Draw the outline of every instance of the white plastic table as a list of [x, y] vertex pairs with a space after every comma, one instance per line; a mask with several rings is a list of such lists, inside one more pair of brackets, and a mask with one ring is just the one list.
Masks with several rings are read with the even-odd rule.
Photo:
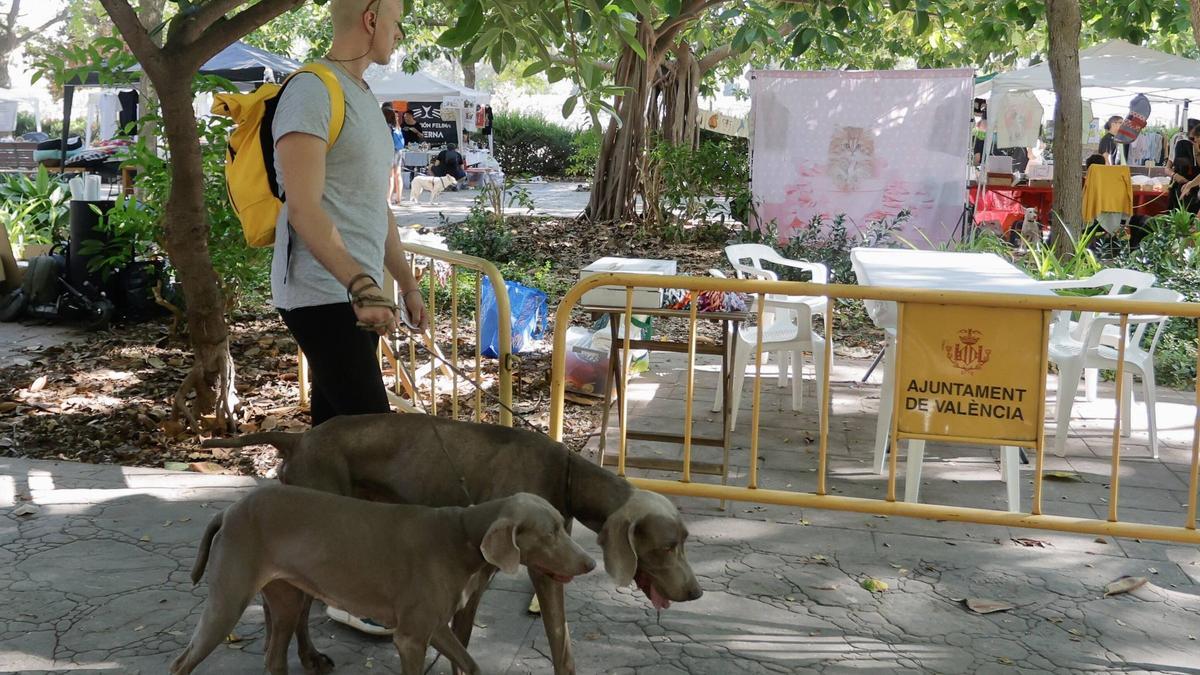
[[[851, 253], [852, 265], [860, 285], [917, 289], [1023, 294], [1054, 296], [1054, 291], [1041, 285], [1021, 270], [995, 254], [875, 248], [854, 248]], [[866, 306], [872, 321], [887, 334], [873, 464], [876, 471], [882, 473], [890, 426], [893, 403], [894, 358], [897, 314], [895, 302], [867, 301]], [[924, 441], [909, 441], [905, 501], [916, 502], [919, 496], [919, 463], [923, 457]], [[1019, 485], [1010, 480], [1008, 486], [1010, 510], [1019, 510]], [[1005, 464], [1017, 455], [1017, 448], [1004, 447]]]

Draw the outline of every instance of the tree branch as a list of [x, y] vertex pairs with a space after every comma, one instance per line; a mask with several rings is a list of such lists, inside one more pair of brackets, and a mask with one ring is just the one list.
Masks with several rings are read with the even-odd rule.
[[[560, 54], [554, 54], [550, 56], [550, 62], [553, 63], [570, 67], [578, 67], [578, 61], [574, 58]], [[606, 72], [612, 72], [614, 68], [614, 64], [610, 62], [594, 62], [597, 68]]]
[[6, 18], [6, 33], [11, 34], [15, 33], [16, 25], [19, 15], [20, 0], [12, 0], [12, 4], [9, 12]]
[[[713, 49], [699, 59], [699, 70], [702, 75], [711, 70], [719, 63], [733, 55], [732, 43], [729, 43]], [[796, 28], [789, 22], [784, 22], [776, 31], [781, 37], [789, 34]], [[1191, 0], [1195, 2], [1200, 2], [1200, 0]]]
[[100, 1], [132, 52], [147, 73], [154, 80], [154, 74], [159, 71], [159, 58], [162, 52], [146, 30], [127, 0], [100, 0]]
[[687, 23], [697, 18], [705, 11], [710, 8], [724, 3], [729, 0], [692, 0], [679, 14], [667, 20], [654, 31], [657, 39], [656, 48], [662, 48], [674, 41], [674, 35]]
[[[47, 21], [40, 26], [18, 37], [17, 40], [18, 44], [22, 44], [43, 32], [54, 25], [65, 20], [68, 15], [68, 10], [65, 9], [54, 17]], [[14, 4], [17, 2], [14, 0]]]
[[194, 42], [212, 25], [223, 18], [227, 14], [243, 4], [244, 0], [210, 0], [189, 16], [181, 19], [184, 23], [179, 32], [179, 39], [186, 43]]
[[219, 18], [191, 43], [194, 48], [193, 52], [199, 56], [199, 63], [204, 63], [230, 44], [282, 14], [303, 4], [306, 0], [260, 0], [258, 3], [229, 18]]

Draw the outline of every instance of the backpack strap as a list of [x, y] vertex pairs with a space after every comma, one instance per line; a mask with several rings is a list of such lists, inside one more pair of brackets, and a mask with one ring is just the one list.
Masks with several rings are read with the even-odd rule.
[[293, 73], [288, 79], [300, 73], [307, 72], [319, 77], [328, 91], [331, 104], [331, 113], [329, 135], [327, 146], [331, 148], [338, 139], [344, 125], [345, 115], [345, 102], [344, 93], [337, 77], [327, 65], [314, 62], [305, 65]]

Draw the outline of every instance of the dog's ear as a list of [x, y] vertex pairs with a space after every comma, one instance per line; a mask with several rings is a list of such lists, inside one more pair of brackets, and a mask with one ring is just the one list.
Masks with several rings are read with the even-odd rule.
[[637, 568], [637, 555], [634, 539], [635, 529], [640, 518], [633, 515], [628, 507], [622, 507], [605, 521], [598, 538], [598, 542], [603, 550], [605, 567], [606, 571], [619, 588], [632, 584]]
[[520, 559], [520, 551], [516, 543], [517, 531], [517, 526], [515, 522], [507, 518], [500, 518], [493, 523], [483, 538], [480, 549], [485, 560], [507, 574], [515, 574], [519, 571]]

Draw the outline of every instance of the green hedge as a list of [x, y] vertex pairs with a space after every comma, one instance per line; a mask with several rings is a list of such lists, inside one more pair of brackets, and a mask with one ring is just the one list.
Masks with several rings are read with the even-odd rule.
[[496, 158], [507, 176], [539, 176], [559, 177], [566, 176], [575, 150], [573, 145], [574, 133], [539, 116], [517, 113], [496, 113], [493, 122], [494, 144]]

